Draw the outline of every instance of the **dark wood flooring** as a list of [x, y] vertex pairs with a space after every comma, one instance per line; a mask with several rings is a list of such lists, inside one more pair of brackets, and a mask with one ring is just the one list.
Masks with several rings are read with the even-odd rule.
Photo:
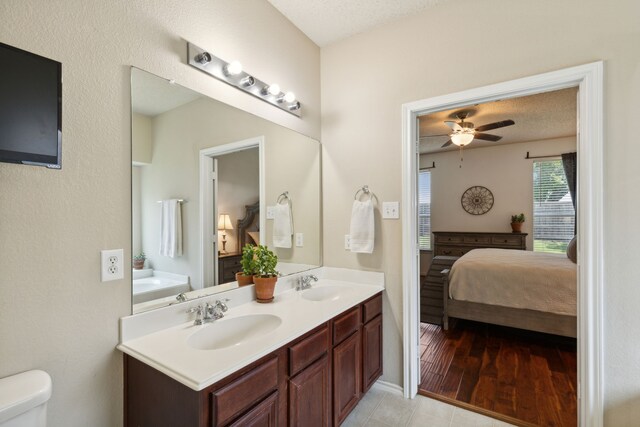
[[577, 426], [577, 377], [576, 340], [573, 339], [468, 321], [458, 321], [453, 329], [445, 333], [440, 326], [421, 323], [421, 390], [540, 426]]

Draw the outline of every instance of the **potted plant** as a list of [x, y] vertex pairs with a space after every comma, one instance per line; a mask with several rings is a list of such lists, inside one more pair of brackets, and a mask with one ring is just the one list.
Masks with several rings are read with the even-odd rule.
[[143, 251], [133, 257], [133, 267], [134, 269], [139, 270], [143, 269], [145, 260], [146, 260], [146, 256]]
[[277, 260], [277, 256], [265, 246], [260, 245], [255, 248], [256, 269], [253, 280], [255, 285], [257, 302], [266, 303], [273, 301], [273, 297], [276, 283], [279, 274], [276, 270]]
[[243, 247], [242, 252], [241, 261], [240, 261], [242, 268], [241, 272], [236, 273], [236, 280], [239, 286], [245, 286], [253, 283], [253, 277], [256, 272], [256, 255], [255, 246], [247, 244]]
[[519, 213], [521, 214], [512, 215], [511, 218], [511, 224], [512, 232], [521, 232], [522, 226], [522, 225], [525, 221], [525, 217], [524, 213]]

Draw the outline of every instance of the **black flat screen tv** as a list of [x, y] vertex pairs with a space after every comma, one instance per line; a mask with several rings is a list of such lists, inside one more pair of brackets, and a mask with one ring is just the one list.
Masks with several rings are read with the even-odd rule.
[[4, 44], [0, 42], [0, 162], [16, 163], [43, 166], [55, 169], [61, 169], [62, 105], [62, 63]]

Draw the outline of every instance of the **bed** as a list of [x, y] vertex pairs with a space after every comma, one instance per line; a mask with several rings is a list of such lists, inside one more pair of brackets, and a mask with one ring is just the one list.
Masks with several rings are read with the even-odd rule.
[[576, 337], [576, 306], [577, 272], [576, 265], [563, 254], [553, 254], [505, 249], [473, 249], [454, 262], [452, 268], [443, 270], [443, 294], [444, 310], [443, 327], [448, 330], [450, 318], [465, 319], [570, 337]]
[[238, 245], [237, 252], [241, 253], [243, 248], [247, 243], [255, 245], [260, 245], [260, 229], [259, 225], [260, 213], [260, 207], [259, 200], [253, 204], [245, 206], [245, 216], [237, 221], [238, 239]]

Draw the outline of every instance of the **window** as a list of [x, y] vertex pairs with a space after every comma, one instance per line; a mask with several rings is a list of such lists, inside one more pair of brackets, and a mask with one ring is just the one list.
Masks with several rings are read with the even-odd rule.
[[429, 171], [419, 171], [418, 188], [418, 228], [419, 244], [420, 250], [432, 250], [431, 235], [431, 222], [430, 218], [431, 214], [431, 180]]
[[574, 235], [575, 212], [563, 168], [562, 160], [555, 160], [535, 161], [533, 165], [533, 225], [534, 251], [543, 252], [561, 253], [565, 252], [568, 244]]

